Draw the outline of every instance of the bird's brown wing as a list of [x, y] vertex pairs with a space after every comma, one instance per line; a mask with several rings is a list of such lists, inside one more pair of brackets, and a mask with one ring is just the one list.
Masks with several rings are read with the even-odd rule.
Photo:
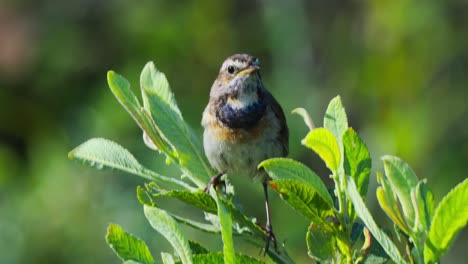
[[282, 143], [283, 156], [287, 156], [289, 153], [289, 131], [284, 113], [282, 108], [278, 102], [273, 96], [271, 93], [269, 93], [265, 88], [264, 93], [265, 99], [266, 99], [271, 102], [271, 107], [277, 119], [279, 120], [280, 124], [280, 130], [278, 136], [279, 141]]

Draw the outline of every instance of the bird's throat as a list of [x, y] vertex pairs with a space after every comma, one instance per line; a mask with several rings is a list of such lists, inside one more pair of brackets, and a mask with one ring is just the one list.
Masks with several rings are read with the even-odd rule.
[[251, 93], [247, 94], [240, 94], [235, 97], [229, 97], [222, 101], [219, 106], [217, 112], [217, 116], [220, 121], [225, 125], [231, 128], [243, 128], [248, 129], [254, 127], [264, 114], [266, 106], [263, 100], [263, 97], [258, 94], [260, 93]]
[[241, 109], [246, 109], [258, 103], [258, 98], [259, 100], [257, 93], [253, 93], [245, 94], [247, 93], [244, 93], [240, 94], [236, 97], [228, 97], [226, 104], [230, 106], [231, 108], [236, 109], [243, 110]]

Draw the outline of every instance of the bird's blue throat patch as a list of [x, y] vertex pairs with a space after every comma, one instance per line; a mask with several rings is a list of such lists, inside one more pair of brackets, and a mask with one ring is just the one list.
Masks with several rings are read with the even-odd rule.
[[227, 99], [223, 98], [218, 106], [216, 114], [217, 117], [222, 123], [231, 128], [241, 128], [248, 129], [254, 127], [257, 123], [262, 117], [265, 111], [266, 107], [263, 97], [259, 96], [258, 101], [246, 107], [242, 108], [234, 108], [227, 103]]

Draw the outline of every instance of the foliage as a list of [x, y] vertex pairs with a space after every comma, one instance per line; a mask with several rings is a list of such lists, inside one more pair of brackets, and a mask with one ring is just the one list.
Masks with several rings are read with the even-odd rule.
[[[314, 151], [325, 163], [334, 182], [334, 187], [332, 195], [316, 173], [302, 163], [286, 158], [275, 158], [263, 161], [259, 166], [271, 176], [270, 187], [277, 192], [284, 201], [311, 222], [305, 236], [309, 257], [322, 263], [382, 263], [390, 259], [396, 263], [435, 263], [445, 253], [455, 237], [468, 221], [468, 179], [455, 187], [440, 203], [434, 211], [433, 195], [423, 179], [419, 181], [411, 167], [396, 156], [382, 156], [386, 176], [377, 175], [380, 185], [377, 190], [377, 197], [380, 205], [406, 239], [409, 255], [403, 256], [387, 232], [378, 226], [365, 204], [371, 168], [371, 159], [366, 145], [354, 130], [348, 126], [346, 113], [339, 96], [331, 101], [326, 111], [323, 127], [316, 128], [305, 109], [294, 110], [304, 118], [310, 131], [302, 141], [304, 146]], [[238, 236], [261, 246], [267, 237], [266, 232], [253, 220], [241, 212], [232, 200], [234, 194], [210, 187], [209, 194], [200, 190], [214, 173], [204, 156], [200, 141], [190, 127], [184, 120], [165, 76], [150, 62], [144, 68], [140, 77], [143, 105], [138, 101], [126, 79], [112, 71], [108, 72], [108, 84], [117, 99], [133, 118], [143, 131], [148, 145], [167, 157], [168, 162], [176, 164], [189, 182], [161, 175], [144, 167], [125, 149], [116, 143], [103, 139], [91, 139], [70, 152], [68, 157], [99, 169], [116, 169], [153, 181], [137, 188], [137, 197], [151, 226], [168, 240], [177, 254], [161, 252], [161, 258], [164, 263], [257, 263], [261, 261], [236, 252], [232, 236]], [[119, 225], [111, 224], [105, 240], [125, 263], [154, 263], [154, 259], [143, 241], [127, 233]], [[175, 214], [158, 206], [157, 199], [168, 197], [190, 204], [204, 212], [206, 222], [201, 222]], [[223, 252], [211, 252], [198, 243], [188, 239], [179, 224], [186, 225], [205, 232], [220, 234], [223, 242]], [[277, 252], [271, 249], [265, 252], [276, 263], [294, 263], [282, 246]]]
[[107, 231], [106, 240], [109, 245], [120, 258], [124, 261], [128, 261], [130, 260], [144, 264], [154, 263], [154, 260], [147, 246], [143, 241], [132, 235], [125, 232], [119, 225], [115, 224], [110, 224]]

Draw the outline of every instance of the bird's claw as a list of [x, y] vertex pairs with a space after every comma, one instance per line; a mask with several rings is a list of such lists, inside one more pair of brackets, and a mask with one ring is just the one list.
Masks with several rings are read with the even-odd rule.
[[222, 172], [212, 177], [207, 185], [204, 189], [205, 194], [206, 193], [209, 193], [209, 190], [212, 185], [216, 190], [217, 185], [218, 186], [221, 185], [225, 186], [225, 182], [220, 178], [226, 173]]
[[274, 248], [277, 253], [278, 251], [278, 249], [276, 237], [274, 233], [273, 232], [272, 227], [267, 225], [264, 229], [267, 235], [266, 242], [264, 249], [263, 250], [265, 256], [269, 250], [270, 244], [272, 240], [273, 242]]

